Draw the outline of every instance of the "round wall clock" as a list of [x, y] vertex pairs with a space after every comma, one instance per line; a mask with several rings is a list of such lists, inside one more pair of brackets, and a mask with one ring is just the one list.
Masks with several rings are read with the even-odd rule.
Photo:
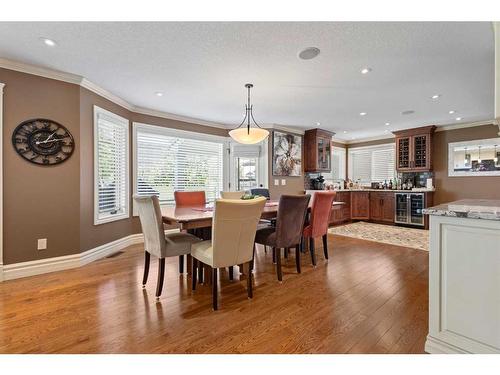
[[24, 122], [17, 126], [12, 135], [12, 143], [17, 153], [25, 159], [33, 163], [40, 165], [53, 165], [61, 163], [68, 159], [73, 153], [75, 146], [73, 137], [69, 131], [62, 125], [54, 121], [46, 119], [33, 119]]

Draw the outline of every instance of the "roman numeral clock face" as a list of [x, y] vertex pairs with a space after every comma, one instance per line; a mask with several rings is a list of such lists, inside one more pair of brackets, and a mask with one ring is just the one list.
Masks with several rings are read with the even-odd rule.
[[17, 153], [25, 159], [33, 163], [41, 165], [53, 165], [61, 163], [68, 159], [72, 155], [75, 145], [73, 137], [69, 131], [62, 125], [51, 120], [41, 119], [35, 119], [26, 121], [17, 126], [13, 133], [12, 138], [13, 145]]

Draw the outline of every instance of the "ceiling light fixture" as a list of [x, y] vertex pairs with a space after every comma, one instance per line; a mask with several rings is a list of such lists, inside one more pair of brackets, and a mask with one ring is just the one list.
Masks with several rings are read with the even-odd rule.
[[459, 121], [463, 120], [462, 119], [462, 117], [458, 117], [454, 120]]
[[298, 55], [300, 59], [306, 60], [310, 60], [316, 58], [320, 53], [320, 49], [316, 47], [309, 47], [305, 49], [301, 51], [300, 51]]
[[365, 75], [366, 74], [370, 73], [372, 70], [371, 68], [367, 67], [366, 67], [362, 69], [361, 72], [361, 73]]
[[433, 100], [436, 100], [440, 98], [441, 96], [441, 94], [436, 94], [431, 97]]
[[387, 122], [386, 121], [385, 126], [389, 126], [390, 124], [391, 123]]
[[345, 134], [349, 133], [348, 132], [344, 130], [343, 133]]
[[360, 112], [359, 115], [361, 116], [365, 116], [368, 114], [365, 112]]
[[[243, 120], [239, 126], [229, 132], [230, 137], [234, 139], [236, 142], [244, 144], [253, 144], [258, 143], [262, 141], [268, 137], [269, 131], [260, 127], [256, 122], [253, 116], [253, 106], [251, 103], [251, 98], [250, 91], [253, 86], [250, 82], [244, 85], [248, 91], [248, 102], [245, 106], [245, 116]], [[246, 120], [247, 123], [246, 126], [242, 127]], [[251, 121], [252, 121], [255, 126], [251, 126]]]
[[319, 126], [322, 124], [320, 122], [316, 122], [316, 125]]
[[41, 41], [46, 45], [52, 47], [54, 47], [58, 44], [53, 40], [48, 38], [42, 37], [38, 39], [40, 39], [40, 41]]
[[164, 95], [163, 92], [156, 92], [155, 95], [159, 97], [162, 97]]
[[451, 110], [447, 113], [452, 114], [456, 113], [456, 111], [455, 110]]

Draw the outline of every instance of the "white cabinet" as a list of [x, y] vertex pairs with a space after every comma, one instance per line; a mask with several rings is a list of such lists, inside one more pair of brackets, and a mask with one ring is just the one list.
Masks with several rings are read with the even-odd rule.
[[430, 353], [500, 353], [500, 221], [430, 215], [430, 243], [429, 312], [429, 332], [424, 350]]

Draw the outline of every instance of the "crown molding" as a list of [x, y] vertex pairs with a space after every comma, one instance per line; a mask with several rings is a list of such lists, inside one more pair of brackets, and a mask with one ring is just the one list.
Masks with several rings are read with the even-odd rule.
[[150, 109], [142, 107], [133, 106], [130, 110], [135, 113], [140, 114], [163, 118], [178, 121], [192, 123], [205, 126], [226, 129], [230, 129], [234, 127], [234, 126], [203, 120], [186, 116], [178, 115], [166, 112]]
[[61, 81], [74, 84], [80, 85], [82, 81], [83, 77], [77, 75], [56, 70], [49, 68], [33, 65], [16, 61], [3, 58], [0, 58], [0, 67], [3, 68], [20, 72], [34, 75], [42, 77]]
[[305, 131], [303, 129], [290, 127], [285, 126], [277, 124], [263, 124], [262, 127], [269, 130], [276, 130], [286, 132], [288, 132], [300, 135], [304, 135]]
[[459, 129], [474, 127], [488, 125], [495, 125], [496, 123], [494, 119], [489, 119], [491, 120], [485, 120], [473, 122], [454, 124], [452, 124], [438, 125], [435, 131], [435, 132], [439, 132], [452, 130]]
[[115, 95], [109, 91], [86, 79], [87, 78], [82, 78], [79, 84], [82, 87], [108, 100], [130, 111], [134, 111], [134, 106], [123, 99]]
[[390, 134], [392, 135], [386, 135], [369, 137], [353, 140], [345, 141], [345, 144], [350, 145], [355, 145], [359, 143], [381, 140], [392, 140], [395, 138], [394, 135]]

